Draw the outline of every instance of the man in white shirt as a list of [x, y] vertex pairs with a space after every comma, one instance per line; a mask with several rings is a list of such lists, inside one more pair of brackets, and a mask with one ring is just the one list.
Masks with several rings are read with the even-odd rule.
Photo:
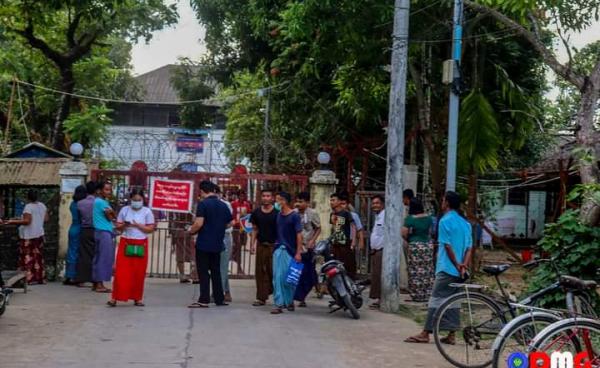
[[382, 258], [384, 243], [384, 236], [385, 200], [383, 196], [379, 195], [372, 196], [371, 207], [376, 215], [370, 237], [370, 250], [371, 272], [371, 285], [369, 297], [376, 300], [370, 307], [372, 309], [380, 309], [381, 280], [382, 264]]

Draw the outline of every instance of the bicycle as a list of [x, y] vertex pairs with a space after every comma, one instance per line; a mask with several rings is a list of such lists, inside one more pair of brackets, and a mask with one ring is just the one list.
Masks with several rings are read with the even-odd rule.
[[559, 282], [561, 287], [566, 293], [567, 310], [552, 310], [514, 303], [510, 303], [513, 307], [527, 309], [529, 312], [514, 319], [503, 328], [495, 339], [492, 349], [493, 354], [492, 363], [493, 368], [498, 368], [503, 367], [502, 363], [508, 363], [508, 360], [514, 351], [525, 351], [538, 333], [548, 326], [561, 320], [566, 317], [586, 316], [593, 317], [597, 316], [589, 300], [589, 295], [587, 293], [593, 291], [596, 287], [596, 283], [592, 281], [586, 281], [570, 276], [560, 276]]
[[[517, 307], [511, 305], [512, 301], [502, 286], [499, 276], [510, 268], [509, 264], [484, 266], [483, 270], [488, 276], [493, 276], [500, 291], [500, 296], [493, 297], [478, 291], [484, 288], [484, 286], [475, 284], [452, 284], [453, 287], [464, 288], [463, 292], [458, 293], [446, 299], [438, 309], [434, 318], [434, 338], [437, 348], [447, 361], [460, 368], [483, 368], [493, 363], [493, 357], [492, 350], [494, 341], [509, 320], [517, 317]], [[559, 280], [543, 289], [518, 302], [518, 304], [527, 306], [534, 305], [543, 297], [562, 287], [559, 274], [557, 273]], [[449, 338], [441, 337], [440, 331], [447, 331], [454, 336], [453, 344]], [[527, 263], [525, 268], [531, 268], [537, 265], [539, 261]], [[578, 303], [589, 305], [588, 298], [581, 297], [584, 301]], [[461, 321], [466, 321], [465, 325], [461, 325]], [[578, 299], [580, 294], [576, 293]]]
[[[574, 317], [551, 324], [536, 335], [527, 351], [530, 358], [532, 353], [546, 353], [541, 355], [546, 357], [551, 357], [553, 353], [557, 352], [561, 354], [563, 358], [567, 360], [571, 358], [584, 364], [579, 365], [575, 364], [575, 366], [582, 366], [596, 368], [600, 367], [600, 321], [597, 319]], [[542, 362], [536, 361], [536, 365], [540, 367]], [[566, 356], [565, 353], [570, 353], [570, 357]], [[543, 359], [542, 357], [538, 358], [533, 359]], [[582, 357], [580, 353], [584, 353]]]

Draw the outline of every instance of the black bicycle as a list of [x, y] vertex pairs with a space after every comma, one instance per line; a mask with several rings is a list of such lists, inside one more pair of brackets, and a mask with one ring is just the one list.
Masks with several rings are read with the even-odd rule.
[[[534, 268], [541, 262], [551, 262], [557, 275], [557, 281], [543, 289], [517, 302], [507, 294], [500, 281], [499, 276], [511, 267], [507, 264], [484, 266], [483, 271], [488, 275], [494, 277], [500, 293], [493, 294], [481, 292], [486, 286], [475, 284], [452, 284], [453, 287], [464, 289], [463, 291], [453, 295], [444, 301], [438, 309], [434, 318], [434, 339], [438, 349], [445, 359], [457, 367], [466, 368], [481, 368], [490, 365], [493, 360], [494, 341], [506, 324], [518, 315], [518, 307], [510, 303], [525, 306], [535, 306], [539, 300], [557, 290], [566, 290], [572, 297], [572, 304], [578, 305], [580, 309], [588, 311], [592, 310], [590, 297], [587, 290], [582, 290], [579, 286], [571, 288], [569, 282], [576, 278], [560, 275], [553, 258], [548, 260], [536, 260], [523, 265], [528, 269]], [[442, 331], [448, 332], [448, 336], [442, 336]]]

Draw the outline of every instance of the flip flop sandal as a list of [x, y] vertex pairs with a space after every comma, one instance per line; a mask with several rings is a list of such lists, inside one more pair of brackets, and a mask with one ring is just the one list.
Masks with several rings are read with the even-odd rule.
[[444, 337], [442, 338], [440, 338], [440, 342], [444, 344], [451, 345], [455, 345], [456, 343], [456, 342], [454, 338]]
[[276, 308], [272, 310], [271, 311], [270, 313], [274, 315], [281, 314], [283, 313], [283, 310], [280, 308]]
[[368, 307], [373, 310], [377, 310], [380, 309], [380, 304], [378, 303], [373, 303]]
[[95, 292], [100, 293], [110, 293], [113, 291], [110, 289], [106, 288], [102, 288], [98, 289], [98, 288], [94, 290]]
[[429, 343], [429, 339], [422, 338], [414, 336], [412, 336], [404, 340], [404, 342], [409, 343], [421, 343], [426, 344], [424, 343]]
[[117, 302], [115, 301], [109, 301], [105, 304], [107, 304], [107, 306], [111, 307], [115, 307], [117, 306]]
[[261, 301], [257, 301], [259, 300], [255, 301], [256, 302], [252, 303], [252, 306], [256, 306], [254, 307], [261, 306], [265, 306], [266, 304], [265, 302]]
[[306, 302], [300, 302], [298, 305], [298, 307], [302, 308], [306, 308], [307, 306]]
[[209, 308], [209, 305], [207, 304], [196, 302], [189, 305], [188, 304], [188, 308]]
[[295, 310], [295, 306], [293, 305], [289, 305], [288, 307], [287, 305], [287, 310], [291, 312], [294, 312]]
[[134, 306], [140, 307], [144, 307], [146, 305], [142, 302], [134, 302]]

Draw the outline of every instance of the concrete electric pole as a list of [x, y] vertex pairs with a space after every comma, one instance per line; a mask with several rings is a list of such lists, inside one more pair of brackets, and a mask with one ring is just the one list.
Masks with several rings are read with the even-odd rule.
[[400, 289], [400, 267], [403, 254], [402, 248], [401, 227], [403, 223], [403, 204], [402, 200], [404, 161], [406, 82], [407, 74], [409, 17], [410, 0], [395, 0], [393, 35], [393, 44], [391, 64], [391, 84], [389, 110], [389, 119], [387, 135], [386, 205], [385, 214], [385, 230], [382, 271], [382, 284], [381, 307], [384, 312], [395, 312], [399, 310], [401, 300]]
[[449, 108], [449, 122], [448, 141], [447, 164], [446, 190], [451, 191], [455, 191], [456, 187], [457, 154], [458, 132], [458, 127], [460, 103], [460, 66], [462, 50], [462, 36], [463, 0], [454, 0], [453, 30], [453, 39], [451, 69], [451, 86]]

